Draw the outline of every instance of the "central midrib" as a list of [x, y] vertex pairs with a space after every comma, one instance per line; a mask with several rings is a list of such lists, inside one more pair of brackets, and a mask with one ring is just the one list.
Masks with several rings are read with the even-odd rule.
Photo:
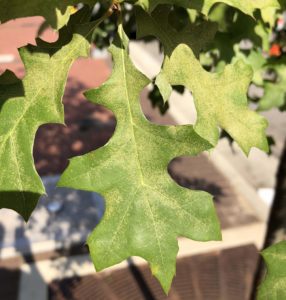
[[[140, 182], [143, 187], [149, 187], [149, 185], [145, 184], [144, 181], [141, 164], [140, 165], [139, 155], [134, 128], [136, 126], [134, 120], [133, 122], [133, 117], [131, 108], [129, 95], [127, 86], [128, 84], [126, 76], [125, 59], [124, 45], [121, 42], [121, 55], [122, 59], [123, 71], [125, 91], [127, 102], [128, 110], [130, 118], [131, 124], [132, 137], [134, 141], [136, 156], [136, 163], [138, 167], [141, 182]], [[153, 224], [157, 243], [159, 250], [161, 262], [165, 271], [166, 268], [165, 263], [163, 257], [162, 248], [160, 240], [158, 235], [155, 217], [149, 200], [148, 197], [144, 197], [145, 201], [146, 199], [148, 209], [149, 209]]]
[[[122, 60], [123, 70], [124, 82], [126, 83], [124, 84], [126, 97], [127, 101], [128, 111], [131, 123], [132, 138], [134, 142], [135, 147], [136, 159], [136, 163], [139, 171], [140, 177], [140, 182], [142, 186], [146, 186], [143, 175], [142, 168], [140, 162], [138, 148], [137, 146], [135, 133], [134, 129], [134, 125], [135, 123], [133, 119], [132, 110], [131, 110], [129, 94], [127, 85], [128, 85], [126, 74], [125, 61], [125, 55], [124, 50], [121, 51]], [[124, 49], [124, 45], [122, 45], [122, 49], [123, 49]]]

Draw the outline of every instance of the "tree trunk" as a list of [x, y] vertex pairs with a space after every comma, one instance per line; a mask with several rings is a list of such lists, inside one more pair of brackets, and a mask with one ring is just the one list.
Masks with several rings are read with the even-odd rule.
[[[275, 196], [272, 208], [270, 214], [268, 222], [268, 226], [263, 249], [264, 249], [274, 244], [286, 239], [286, 143], [285, 143], [277, 175], [277, 179]], [[265, 274], [265, 266], [261, 257], [260, 258], [258, 265], [256, 274], [254, 280], [252, 296], [252, 300], [256, 300], [257, 290], [259, 285]]]

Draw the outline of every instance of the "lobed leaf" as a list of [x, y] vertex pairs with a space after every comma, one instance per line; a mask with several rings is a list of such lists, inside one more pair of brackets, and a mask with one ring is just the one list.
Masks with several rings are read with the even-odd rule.
[[149, 262], [153, 274], [157, 277], [165, 291], [169, 290], [175, 272], [176, 256], [178, 249], [177, 237], [182, 236], [201, 241], [216, 240], [221, 239], [220, 228], [215, 212], [211, 196], [204, 192], [191, 191], [177, 185], [170, 177], [167, 171], [168, 164], [174, 157], [184, 155], [195, 155], [211, 147], [211, 145], [195, 133], [192, 126], [158, 126], [147, 121], [141, 110], [139, 99], [139, 95], [142, 90], [150, 81], [133, 66], [128, 54], [128, 40], [120, 25], [119, 32], [110, 49], [114, 62], [114, 67], [112, 75], [107, 82], [97, 89], [89, 91], [85, 94], [92, 102], [103, 105], [115, 113], [117, 120], [116, 130], [110, 141], [103, 147], [86, 155], [72, 159], [69, 166], [62, 176], [59, 185], [78, 189], [98, 192], [103, 195], [106, 201], [106, 211], [101, 222], [95, 229], [88, 239], [88, 244], [93, 262], [98, 271], [118, 263], [131, 256], [140, 256]]
[[[44, 123], [64, 123], [64, 117], [63, 106], [61, 102], [69, 68], [75, 59], [89, 54], [89, 43], [87, 39], [95, 24], [91, 23], [74, 28], [76, 32], [72, 33], [73, 22], [85, 21], [86, 11], [81, 11], [71, 19], [70, 26], [61, 30], [59, 40], [53, 44], [48, 44], [42, 41], [38, 40], [39, 47], [29, 45], [18, 50], [26, 68], [26, 75], [23, 81], [18, 80], [9, 70], [0, 78], [0, 99], [1, 103], [0, 120], [0, 163], [1, 167], [0, 180], [0, 208], [10, 208], [21, 214], [27, 220], [37, 203], [39, 196], [45, 193], [44, 187], [35, 169], [32, 153], [34, 140], [37, 129]], [[7, 84], [1, 86], [1, 81]], [[67, 44], [63, 43], [68, 40]]]
[[265, 133], [265, 130], [268, 124], [265, 118], [248, 108], [247, 95], [248, 88], [253, 76], [253, 72], [251, 67], [242, 61], [238, 61], [234, 64], [228, 65], [222, 72], [216, 73], [210, 73], [204, 70], [190, 48], [181, 43], [172, 54], [169, 60], [165, 62], [163, 70], [158, 78], [162, 76], [165, 81], [165, 85], [169, 84], [174, 85], [183, 85], [192, 92], [197, 112], [197, 121], [194, 127], [195, 131], [202, 137], [207, 140], [213, 145], [217, 144], [219, 137], [219, 127], [225, 130], [240, 146], [247, 155], [253, 146], [268, 152], [268, 145]]
[[216, 145], [219, 137], [219, 127], [226, 130], [238, 143], [245, 153], [249, 153], [251, 147], [256, 147], [268, 152], [268, 146], [265, 134], [265, 129], [268, 123], [265, 119], [249, 109], [247, 103], [247, 90], [253, 76], [251, 67], [238, 60], [235, 64], [227, 66], [224, 72], [213, 74], [205, 71], [196, 57], [204, 46], [211, 40], [215, 33], [216, 29], [216, 25], [210, 22], [204, 22], [200, 25], [196, 25], [188, 24], [181, 32], [177, 32], [168, 24], [168, 16], [171, 8], [167, 6], [160, 6], [149, 15], [141, 9], [137, 9], [137, 24], [138, 36], [154, 35], [161, 41], [164, 47], [165, 57], [163, 70], [156, 78], [156, 84], [160, 90], [165, 101], [168, 100], [173, 85], [182, 85], [188, 88], [193, 94], [198, 117], [194, 128], [196, 132], [214, 146]]
[[168, 18], [172, 8], [166, 5], [164, 6], [160, 6], [154, 10], [150, 15], [141, 8], [136, 8], [137, 35], [137, 38], [141, 38], [152, 35], [159, 39], [163, 43], [165, 55], [170, 56], [173, 51], [179, 44], [183, 43], [187, 45], [192, 49], [196, 56], [198, 56], [200, 52], [214, 37], [217, 30], [217, 26], [215, 23], [207, 21], [203, 21], [199, 24], [192, 24], [190, 21], [184, 28], [178, 32], [168, 23]]

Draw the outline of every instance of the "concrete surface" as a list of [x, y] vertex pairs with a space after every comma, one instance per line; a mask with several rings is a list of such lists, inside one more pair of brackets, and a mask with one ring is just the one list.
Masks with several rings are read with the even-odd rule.
[[[63, 188], [56, 188], [56, 184], [59, 178], [58, 176], [42, 177], [48, 196], [42, 196], [27, 225], [18, 214], [11, 210], [5, 209], [0, 209], [0, 226], [2, 229], [0, 232], [0, 248], [2, 251], [2, 256], [0, 250], [0, 257], [3, 257], [5, 252], [7, 253], [6, 249], [16, 249], [12, 253], [17, 253], [26, 254], [31, 253], [34, 246], [44, 242], [53, 241], [53, 245], [62, 248], [68, 248], [74, 244], [85, 243], [87, 237], [100, 220], [103, 215], [105, 207], [104, 200], [98, 194]], [[49, 249], [40, 249], [44, 251]]]

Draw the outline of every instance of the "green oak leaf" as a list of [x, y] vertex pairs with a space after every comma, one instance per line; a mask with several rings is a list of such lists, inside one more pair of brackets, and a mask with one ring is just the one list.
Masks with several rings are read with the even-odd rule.
[[263, 260], [264, 258], [267, 268], [267, 272], [265, 280], [261, 284], [258, 289], [258, 300], [279, 300], [286, 299], [286, 241], [282, 241], [266, 249], [262, 252]]
[[147, 11], [152, 12], [158, 5], [162, 4], [166, 4], [175, 5], [187, 8], [192, 8], [196, 9], [206, 15], [208, 15], [214, 5], [218, 3], [224, 3], [228, 5], [236, 8], [240, 10], [246, 14], [253, 16], [253, 12], [257, 9], [263, 10], [271, 8], [280, 8], [279, 0], [136, 0], [132, 1], [139, 5]]
[[[176, 32], [168, 23], [168, 16], [171, 9], [167, 6], [159, 6], [150, 15], [139, 8], [136, 13], [137, 19], [137, 33], [139, 38], [148, 35], [154, 35], [162, 42], [166, 56], [164, 62], [163, 72], [156, 78], [156, 84], [160, 90], [165, 101], [167, 101], [172, 90], [171, 85], [183, 85], [190, 89], [195, 96], [195, 103], [198, 114], [198, 118], [195, 128], [196, 132], [215, 146], [219, 137], [218, 126], [226, 130], [241, 146], [245, 153], [249, 153], [251, 147], [256, 147], [268, 151], [267, 141], [264, 131], [267, 125], [266, 120], [248, 109], [246, 94], [252, 78], [251, 68], [245, 65], [241, 61], [228, 67], [225, 72], [217, 74], [210, 74], [203, 69], [196, 57], [200, 51], [212, 38], [216, 30], [216, 25], [209, 22], [203, 23], [199, 26], [190, 24], [180, 32]], [[218, 97], [211, 100], [208, 94], [210, 90], [221, 91], [221, 93], [216, 92]], [[178, 45], [182, 51], [182, 58], [177, 51], [176, 60], [172, 54], [174, 50]], [[175, 70], [180, 70], [180, 78], [176, 77]], [[188, 52], [181, 49], [188, 49], [187, 45], [190, 47]], [[221, 107], [229, 108], [224, 111]], [[226, 82], [229, 86], [225, 89]], [[244, 125], [244, 121], [250, 122]], [[251, 125], [251, 131], [247, 129]], [[236, 118], [230, 117], [235, 114]], [[171, 62], [169, 57], [173, 57]], [[236, 78], [240, 78], [238, 83]], [[232, 101], [228, 101], [231, 96]], [[234, 69], [239, 66], [238, 70]], [[241, 68], [242, 73], [239, 74]]]
[[196, 155], [212, 146], [196, 134], [191, 126], [160, 126], [150, 123], [142, 113], [139, 99], [140, 91], [151, 82], [133, 66], [128, 54], [128, 40], [120, 25], [118, 33], [110, 49], [114, 62], [114, 67], [112, 75], [107, 82], [97, 89], [89, 91], [85, 94], [92, 102], [103, 105], [115, 113], [117, 120], [117, 125], [114, 135], [106, 145], [97, 150], [80, 157], [72, 158], [69, 166], [60, 179], [59, 186], [62, 186], [98, 192], [103, 195], [106, 201], [106, 211], [102, 220], [89, 237], [88, 244], [93, 262], [98, 271], [118, 263], [131, 256], [140, 256], [149, 262], [152, 272], [160, 282], [166, 293], [169, 289], [175, 272], [176, 257], [178, 250], [177, 237], [182, 236], [200, 241], [221, 240], [220, 227], [215, 212], [211, 195], [204, 192], [191, 191], [177, 185], [170, 177], [167, 171], [168, 164], [175, 157], [183, 155]]
[[163, 43], [165, 55], [170, 56], [172, 52], [179, 44], [184, 43], [192, 49], [196, 56], [198, 56], [200, 51], [203, 49], [206, 44], [213, 40], [214, 37], [217, 30], [217, 25], [211, 22], [203, 21], [199, 24], [188, 23], [181, 31], [177, 31], [168, 23], [168, 18], [172, 8], [169, 6], [159, 6], [150, 14], [149, 14], [140, 8], [136, 8], [137, 35], [137, 38], [141, 38], [152, 35], [159, 39]]
[[222, 72], [212, 73], [205, 71], [188, 46], [181, 43], [173, 52], [169, 60], [165, 61], [163, 71], [158, 75], [157, 80], [160, 80], [160, 85], [183, 85], [192, 92], [197, 112], [197, 121], [194, 127], [195, 131], [202, 137], [207, 140], [213, 145], [217, 144], [219, 137], [219, 127], [225, 130], [240, 146], [247, 155], [250, 151], [251, 147], [255, 147], [268, 152], [268, 144], [265, 134], [265, 130], [268, 124], [265, 118], [248, 108], [247, 98], [246, 96], [248, 88], [253, 76], [253, 72], [251, 67], [240, 60], [233, 64], [226, 66]]
[[[27, 220], [37, 203], [39, 196], [45, 193], [44, 187], [35, 169], [32, 152], [35, 135], [40, 125], [47, 123], [64, 123], [64, 113], [61, 101], [69, 69], [75, 59], [82, 56], [89, 56], [89, 43], [87, 39], [90, 35], [92, 23], [84, 24], [76, 28], [74, 34], [70, 33], [70, 38], [61, 34], [68, 34], [73, 24], [85, 19], [87, 13], [84, 9], [71, 18], [70, 27], [61, 29], [59, 41], [53, 44], [48, 44], [38, 41], [43, 47], [29, 45], [18, 50], [26, 70], [26, 75], [22, 82], [18, 80], [9, 72], [4, 73], [0, 82], [1, 107], [0, 118], [0, 163], [1, 167], [0, 178], [0, 208], [10, 208], [21, 214]], [[62, 45], [61, 40], [71, 40], [68, 44]], [[7, 83], [7, 79], [10, 85], [1, 85], [1, 80]]]
[[81, 3], [88, 4], [91, 8], [98, 0], [85, 0], [81, 1], [77, 0], [30, 0], [23, 2], [23, 0], [0, 0], [0, 21], [3, 23], [12, 19], [24, 17], [37, 16], [43, 16], [46, 20], [53, 28], [58, 29], [66, 25], [70, 17], [73, 12], [72, 6]]
[[[164, 59], [164, 65], [173, 51], [179, 44], [184, 43], [192, 49], [196, 56], [199, 56], [200, 51], [214, 38], [217, 29], [217, 25], [214, 23], [206, 21], [201, 22], [201, 24], [192, 24], [190, 21], [181, 31], [177, 31], [169, 24], [168, 19], [171, 10], [171, 6], [158, 6], [150, 15], [141, 8], [136, 9], [137, 34], [137, 38], [141, 38], [152, 35], [159, 39], [162, 43], [164, 47], [165, 58]], [[172, 91], [172, 87], [164, 82], [167, 82], [162, 73], [157, 79], [155, 83], [165, 102], [167, 101]]]

